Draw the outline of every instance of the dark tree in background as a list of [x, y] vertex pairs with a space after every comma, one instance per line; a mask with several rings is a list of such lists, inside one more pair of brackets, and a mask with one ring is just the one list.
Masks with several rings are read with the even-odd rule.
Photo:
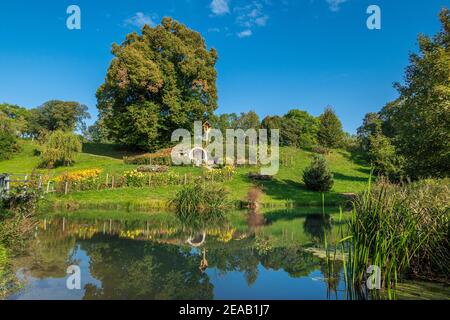
[[344, 133], [343, 132], [342, 124], [341, 122], [331, 107], [327, 107], [324, 112], [319, 118], [320, 123], [319, 127], [318, 136], [318, 141], [321, 146], [328, 148], [336, 148], [340, 146], [342, 142]]
[[192, 129], [195, 120], [205, 120], [217, 107], [216, 71], [214, 67], [219, 57], [215, 49], [208, 50], [204, 40], [199, 33], [170, 18], [164, 18], [159, 26], [154, 27], [144, 26], [141, 35], [134, 33], [129, 34], [121, 45], [113, 45], [112, 52], [115, 57], [111, 63], [104, 84], [97, 90], [98, 107], [101, 119], [114, 139], [119, 142], [149, 150], [154, 150], [168, 145], [173, 131], [179, 128]]

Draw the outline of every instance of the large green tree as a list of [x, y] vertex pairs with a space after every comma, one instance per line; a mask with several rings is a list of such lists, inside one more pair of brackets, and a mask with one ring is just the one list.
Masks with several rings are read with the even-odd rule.
[[336, 114], [331, 108], [332, 107], [327, 107], [324, 112], [319, 118], [320, 123], [319, 127], [318, 136], [318, 140], [319, 144], [327, 148], [335, 148], [340, 146], [342, 142], [344, 133], [343, 134], [342, 124]]
[[317, 143], [317, 135], [319, 127], [319, 123], [318, 119], [310, 115], [308, 112], [296, 109], [292, 109], [283, 118], [282, 130], [281, 133], [283, 144], [295, 146], [301, 148], [305, 148], [313, 146]]
[[98, 107], [101, 118], [115, 140], [122, 143], [150, 150], [168, 145], [173, 130], [180, 128], [192, 129], [194, 121], [206, 119], [217, 107], [216, 71], [215, 65], [219, 57], [215, 49], [208, 50], [205, 41], [199, 33], [170, 18], [164, 18], [159, 26], [153, 27], [145, 25], [142, 30], [142, 34], [130, 33], [121, 45], [114, 44], [112, 50], [114, 56], [106, 76], [105, 83], [97, 90]]
[[420, 53], [410, 55], [410, 64], [406, 70], [405, 81], [404, 85], [396, 84], [401, 97], [396, 101], [386, 106], [381, 113], [393, 135], [393, 141], [401, 155], [405, 157], [407, 173], [412, 177], [416, 178], [432, 176], [448, 176], [450, 172], [450, 13], [448, 9], [443, 9], [440, 14], [440, 18], [442, 25], [442, 30], [432, 38], [423, 35], [419, 36], [419, 43]]
[[34, 136], [38, 136], [42, 131], [53, 132], [58, 130], [71, 132], [76, 129], [85, 130], [85, 124], [84, 120], [90, 117], [87, 106], [81, 104], [77, 102], [54, 100], [52, 100], [45, 103], [41, 106], [35, 109], [32, 109], [28, 121], [29, 130]]

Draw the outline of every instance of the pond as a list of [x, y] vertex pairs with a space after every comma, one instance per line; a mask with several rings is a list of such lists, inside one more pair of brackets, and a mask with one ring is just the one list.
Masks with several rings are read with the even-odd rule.
[[[342, 270], [342, 263], [336, 260], [331, 269], [324, 256], [324, 239], [331, 241], [338, 236], [339, 215], [331, 211], [323, 215], [320, 209], [305, 209], [293, 211], [269, 211], [262, 214], [242, 212], [233, 212], [227, 216], [227, 220], [199, 228], [185, 225], [170, 213], [152, 214], [129, 214], [115, 215], [112, 220], [105, 212], [91, 212], [54, 215], [40, 219], [29, 245], [28, 254], [14, 259], [14, 270], [23, 283], [23, 287], [8, 299], [183, 299], [285, 299], [306, 300], [371, 298], [371, 294], [349, 295]], [[409, 287], [411, 297], [450, 297], [448, 288], [425, 284], [418, 289]], [[81, 289], [69, 290], [67, 286], [67, 268], [73, 265], [79, 266], [81, 278]]]

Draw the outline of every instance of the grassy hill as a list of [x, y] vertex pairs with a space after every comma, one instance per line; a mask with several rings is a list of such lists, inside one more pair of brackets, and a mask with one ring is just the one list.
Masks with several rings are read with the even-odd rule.
[[[264, 206], [269, 207], [302, 206], [320, 206], [322, 202], [322, 194], [307, 190], [302, 182], [302, 172], [310, 164], [312, 153], [307, 151], [290, 148], [281, 148], [281, 155], [282, 163], [279, 172], [273, 181], [258, 182], [262, 187], [264, 194], [262, 200]], [[165, 187], [129, 188], [111, 190], [91, 191], [72, 193], [66, 196], [50, 196], [49, 200], [54, 204], [66, 205], [71, 204], [76, 207], [119, 208], [137, 208], [164, 207], [167, 202], [181, 187], [166, 186]], [[340, 150], [334, 150], [327, 158], [335, 178], [333, 190], [325, 195], [327, 206], [336, 206], [343, 200], [342, 193], [356, 193], [361, 191], [366, 187], [369, 174], [369, 167], [346, 151]], [[83, 152], [78, 155], [74, 166], [59, 168], [51, 170], [37, 168], [37, 172], [56, 175], [69, 171], [93, 168], [101, 168], [104, 174], [119, 174], [136, 168], [136, 165], [123, 164], [122, 157], [131, 153], [115, 145], [93, 144], [84, 144]], [[39, 157], [34, 155], [34, 150], [39, 146], [29, 141], [22, 141], [22, 152], [15, 155], [12, 159], [0, 162], [0, 173], [29, 174], [36, 168], [39, 162]], [[256, 183], [247, 177], [248, 172], [255, 171], [255, 168], [238, 168], [237, 173], [231, 181], [223, 183], [229, 189], [232, 200], [245, 200], [248, 190]], [[184, 174], [185, 173], [201, 174], [201, 169], [192, 167], [171, 167], [171, 171]]]

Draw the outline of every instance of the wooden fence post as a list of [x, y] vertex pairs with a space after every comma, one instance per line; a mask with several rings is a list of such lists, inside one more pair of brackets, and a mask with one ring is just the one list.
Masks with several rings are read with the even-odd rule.
[[5, 190], [7, 194], [9, 194], [10, 188], [10, 175], [7, 174], [5, 177]]
[[115, 187], [115, 177], [113, 174], [112, 179], [112, 189], [116, 188]]
[[46, 193], [48, 194], [49, 193], [50, 183], [50, 179], [47, 184]]
[[68, 193], [68, 183], [66, 180], [65, 185], [65, 195], [69, 194]]
[[106, 180], [105, 185], [106, 183], [106, 190], [108, 188], [109, 184], [109, 174], [106, 175]]
[[38, 190], [40, 191], [42, 188], [42, 175], [39, 176]]

